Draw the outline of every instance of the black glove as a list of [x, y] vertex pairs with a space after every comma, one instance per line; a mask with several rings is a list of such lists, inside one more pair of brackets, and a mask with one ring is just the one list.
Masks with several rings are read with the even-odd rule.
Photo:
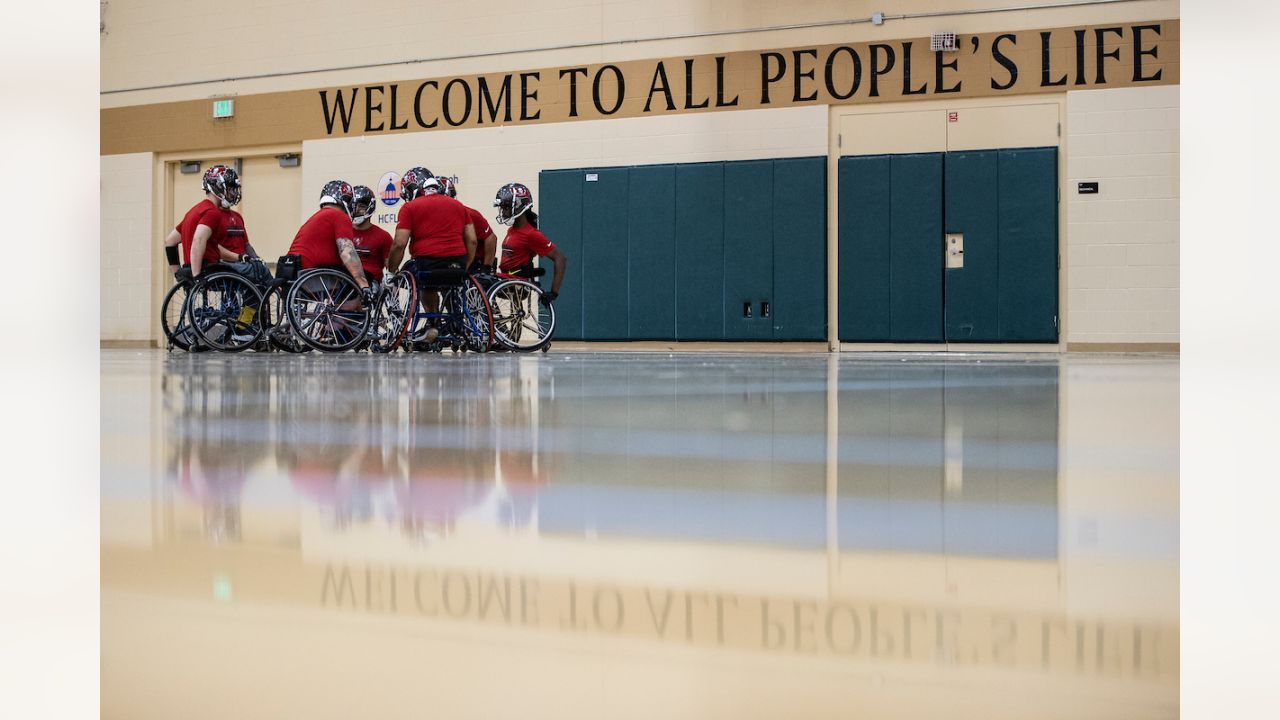
[[174, 274], [175, 280], [178, 282], [188, 282], [193, 280], [190, 266], [181, 266]]
[[360, 293], [363, 306], [367, 309], [372, 309], [376, 298], [376, 292], [373, 287], [366, 287], [361, 290]]
[[540, 294], [540, 298], [539, 301], [544, 305], [551, 305], [558, 297], [558, 293], [549, 291]]

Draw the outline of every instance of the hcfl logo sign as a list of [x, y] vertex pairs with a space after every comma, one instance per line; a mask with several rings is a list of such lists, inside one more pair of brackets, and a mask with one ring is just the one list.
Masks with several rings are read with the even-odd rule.
[[399, 174], [393, 171], [384, 174], [380, 179], [377, 186], [377, 192], [382, 203], [388, 207], [392, 207], [396, 205], [400, 202], [400, 184], [401, 178]]

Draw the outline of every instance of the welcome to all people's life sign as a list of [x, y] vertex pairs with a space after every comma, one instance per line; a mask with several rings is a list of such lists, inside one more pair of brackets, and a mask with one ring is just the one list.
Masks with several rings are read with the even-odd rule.
[[355, 85], [237, 97], [234, 119], [213, 120], [206, 100], [102, 110], [102, 153], [165, 151], [278, 143], [322, 138], [706, 112], [814, 105], [839, 105], [1062, 92], [1072, 90], [1175, 84], [1179, 83], [1179, 20], [1167, 20], [958, 35], [955, 51], [932, 51], [928, 37], [742, 51]]

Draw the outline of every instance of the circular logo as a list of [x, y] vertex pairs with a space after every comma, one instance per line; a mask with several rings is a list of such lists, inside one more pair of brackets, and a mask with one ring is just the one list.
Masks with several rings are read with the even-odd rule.
[[395, 172], [387, 172], [380, 178], [377, 189], [380, 199], [383, 204], [389, 207], [394, 206], [401, 201], [400, 194], [400, 175]]

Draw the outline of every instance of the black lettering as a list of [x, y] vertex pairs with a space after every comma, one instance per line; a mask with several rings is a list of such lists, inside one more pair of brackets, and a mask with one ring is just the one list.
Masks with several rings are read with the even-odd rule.
[[[786, 68], [786, 61], [784, 56], [776, 52], [766, 52], [760, 54], [761, 62], [761, 104], [770, 104], [769, 86], [778, 81], [784, 76]], [[770, 67], [770, 60], [775, 60], [778, 65], [776, 74], [771, 74]]]
[[913, 42], [904, 42], [902, 51], [904, 64], [903, 71], [903, 95], [918, 95], [927, 93], [927, 82], [917, 89], [910, 88], [911, 82], [912, 51]]
[[1008, 71], [1009, 79], [1004, 83], [998, 83], [993, 77], [991, 81], [991, 88], [997, 90], [1007, 90], [1016, 84], [1018, 76], [1018, 69], [1016, 63], [1001, 51], [1001, 42], [1009, 41], [1016, 46], [1017, 36], [1011, 33], [998, 36], [992, 43], [992, 51], [993, 59]]
[[530, 92], [529, 87], [528, 79], [540, 80], [540, 72], [524, 72], [520, 74], [521, 99], [520, 120], [525, 121], [536, 120], [540, 118], [540, 109], [535, 110], [532, 115], [528, 113], [530, 101], [537, 102], [537, 98], [538, 92], [536, 88]]
[[725, 101], [724, 96], [724, 70], [725, 56], [716, 56], [716, 93], [717, 97], [716, 102], [716, 107], [728, 107], [737, 106], [739, 98], [736, 96], [730, 101]]
[[[451, 572], [444, 575], [441, 588], [442, 603], [446, 613], [452, 617], [457, 618], [466, 616], [471, 611], [472, 597], [471, 584], [466, 576], [458, 572]], [[461, 587], [462, 592], [460, 604], [454, 604], [455, 594], [450, 592], [451, 587]], [[448, 116], [446, 111], [446, 122]]]
[[1155, 36], [1160, 36], [1161, 26], [1157, 24], [1148, 25], [1136, 25], [1132, 27], [1133, 37], [1134, 63], [1133, 82], [1146, 82], [1159, 81], [1162, 76], [1162, 69], [1158, 69], [1153, 76], [1144, 76], [1142, 72], [1143, 57], [1148, 56], [1158, 60], [1158, 45], [1154, 45], [1145, 51], [1142, 47], [1142, 33], [1147, 30], [1154, 31]]
[[351, 101], [346, 101], [341, 90], [336, 91], [334, 102], [331, 107], [328, 101], [328, 91], [322, 89], [319, 93], [326, 124], [327, 134], [333, 134], [335, 121], [340, 119], [342, 123], [342, 133], [348, 133], [351, 119], [359, 88], [351, 88]]
[[[896, 61], [894, 50], [891, 46], [883, 44], [872, 44], [870, 48], [871, 67], [870, 82], [870, 97], [879, 97], [878, 79], [892, 70]], [[881, 51], [885, 52], [888, 62], [882, 68], [878, 60]]]
[[802, 79], [815, 79], [815, 68], [807, 71], [802, 71], [802, 57], [807, 56], [817, 59], [817, 49], [811, 49], [793, 51], [793, 77], [794, 81], [793, 102], [804, 102], [816, 100], [818, 95], [815, 89], [809, 96], [802, 95]]
[[[464, 79], [456, 78], [448, 82], [443, 90], [442, 107], [444, 118], [450, 126], [457, 127], [467, 122], [472, 109], [472, 95], [470, 87]], [[460, 86], [463, 90], [464, 108], [461, 118], [455, 121], [450, 109], [450, 99], [452, 88]]]
[[[593, 80], [593, 86], [592, 90], [593, 102], [598, 112], [604, 115], [611, 115], [617, 112], [622, 106], [625, 95], [625, 81], [621, 70], [615, 65], [610, 64], [602, 67], [597, 71]], [[611, 109], [606, 110], [601, 100], [601, 77], [606, 70], [612, 72], [616, 78], [617, 88], [617, 98]]]
[[[944, 83], [944, 74], [945, 70], [958, 71], [958, 57], [950, 62], [944, 62], [944, 53], [939, 52], [935, 54], [935, 94], [943, 94], [959, 92], [962, 87], [963, 81], [958, 81], [953, 87], [946, 87]], [[974, 41], [976, 51], [976, 45], [977, 39], [975, 36]]]
[[1041, 44], [1042, 74], [1041, 87], [1065, 86], [1067, 82], [1067, 76], [1064, 74], [1059, 80], [1050, 81], [1051, 69], [1050, 41], [1052, 33], [1049, 31], [1040, 32]]
[[491, 122], [496, 122], [498, 110], [501, 104], [504, 108], [504, 122], [512, 122], [512, 108], [510, 88], [512, 76], [508, 74], [503, 77], [500, 89], [496, 100], [492, 97], [486, 78], [482, 76], [478, 79], [478, 92], [479, 98], [477, 124], [483, 124], [485, 120], [485, 111], [488, 110]]
[[407, 117], [402, 124], [397, 125], [396, 121], [397, 115], [397, 101], [398, 83], [390, 85], [390, 127], [389, 129], [393, 131], [407, 129], [408, 125]]
[[327, 565], [323, 582], [321, 603], [322, 607], [327, 606], [331, 587], [336, 604], [341, 608], [344, 603], [344, 597], [349, 599], [352, 608], [354, 609], [357, 603], [349, 569], [343, 565], [340, 575], [335, 575], [333, 565]]
[[429, 86], [438, 89], [438, 85], [437, 81], [424, 81], [418, 88], [415, 93], [414, 104], [414, 114], [416, 123], [421, 127], [425, 129], [429, 129], [437, 127], [438, 123], [438, 118], [433, 118], [430, 123], [424, 122], [421, 103], [424, 90]]
[[1123, 34], [1122, 28], [1117, 27], [1095, 28], [1096, 56], [1096, 66], [1095, 85], [1105, 85], [1105, 59], [1110, 58], [1118, 60], [1120, 56], [1119, 47], [1110, 52], [1105, 52], [1105, 39], [1107, 33], [1113, 33], [1122, 38]]
[[567, 73], [570, 77], [570, 108], [569, 117], [578, 117], [577, 106], [577, 87], [576, 85], [578, 72], [582, 74], [584, 79], [588, 72], [587, 68], [584, 67], [580, 68], [570, 68], [561, 70], [559, 73], [560, 80], [564, 78]]
[[696, 109], [707, 108], [709, 105], [709, 98], [703, 99], [699, 105], [693, 101], [693, 71], [694, 59], [684, 59], [685, 77], [685, 100], [683, 109]]
[[1074, 84], [1078, 86], [1087, 84], [1085, 73], [1085, 30], [1074, 30], [1075, 44], [1076, 78]]
[[[824, 78], [826, 88], [829, 95], [838, 100], [845, 100], [853, 96], [859, 88], [861, 80], [861, 61], [860, 57], [854, 48], [847, 46], [841, 46], [834, 49], [828, 56], [825, 67]], [[849, 55], [852, 65], [852, 81], [848, 93], [841, 93], [836, 89], [834, 71], [837, 55], [843, 52]]]
[[487, 618], [489, 608], [496, 601], [499, 612], [504, 621], [509, 624], [511, 620], [510, 604], [510, 579], [506, 577], [502, 578], [502, 583], [500, 588], [497, 578], [490, 577], [486, 584], [482, 579], [478, 579], [479, 589], [478, 618], [483, 619]]
[[[594, 592], [592, 603], [593, 616], [597, 627], [606, 631], [615, 632], [621, 629], [625, 618], [625, 610], [621, 593], [612, 587], [601, 587]], [[610, 598], [610, 603], [614, 608], [606, 613], [602, 608], [601, 599], [606, 596]], [[606, 619], [607, 615], [612, 615], [612, 619]]]
[[365, 86], [366, 102], [366, 115], [365, 133], [378, 132], [384, 129], [381, 120], [375, 128], [372, 124], [373, 115], [375, 111], [380, 113], [382, 109], [381, 99], [377, 104], [373, 104], [373, 95], [376, 90], [380, 94], [385, 94], [385, 86]]
[[669, 87], [669, 83], [663, 61], [658, 61], [651, 84], [649, 94], [643, 111], [647, 113], [650, 109], [654, 94], [660, 87], [665, 99], [667, 111], [674, 111], [676, 107]]

